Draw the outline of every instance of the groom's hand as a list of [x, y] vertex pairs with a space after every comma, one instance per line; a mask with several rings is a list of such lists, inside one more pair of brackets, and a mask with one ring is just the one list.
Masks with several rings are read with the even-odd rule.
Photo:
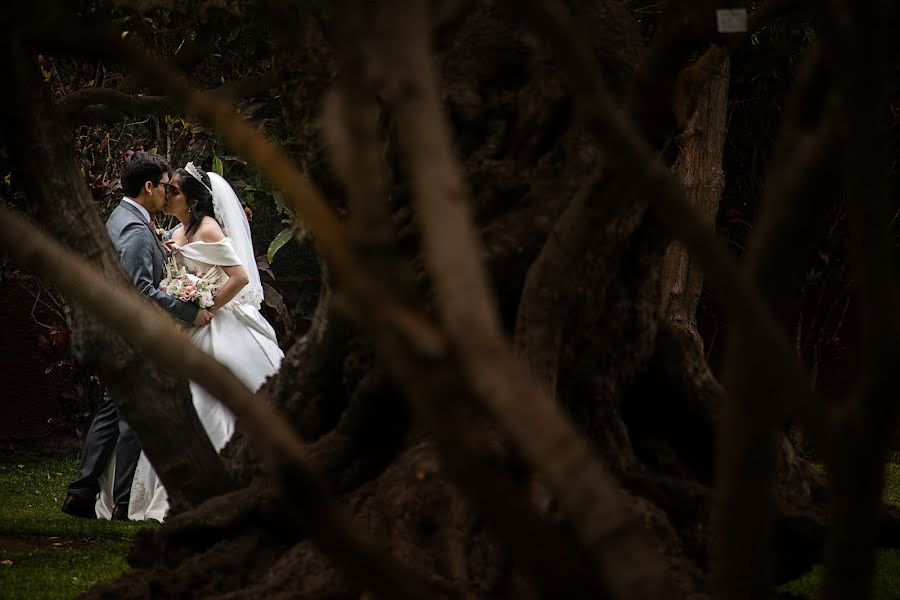
[[205, 308], [201, 308], [198, 312], [193, 324], [194, 326], [199, 327], [206, 325], [212, 318], [212, 313]]

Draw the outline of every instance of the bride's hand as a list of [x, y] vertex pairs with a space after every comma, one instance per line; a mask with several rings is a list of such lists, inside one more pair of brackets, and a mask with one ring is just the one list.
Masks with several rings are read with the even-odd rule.
[[163, 245], [166, 256], [171, 256], [175, 245], [175, 241], [173, 240], [168, 240], [164, 242], [163, 241]]
[[213, 316], [211, 312], [204, 308], [200, 308], [198, 312], [193, 324], [197, 327], [201, 327], [209, 323]]

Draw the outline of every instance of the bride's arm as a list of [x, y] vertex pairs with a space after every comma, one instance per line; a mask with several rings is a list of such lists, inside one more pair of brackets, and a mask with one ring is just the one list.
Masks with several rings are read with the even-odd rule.
[[219, 309], [231, 300], [246, 286], [249, 281], [249, 276], [242, 265], [221, 267], [224, 272], [228, 276], [228, 280], [219, 288], [214, 297], [214, 304], [208, 310], [214, 314]]
[[[213, 314], [237, 295], [249, 282], [249, 277], [244, 267], [240, 265], [220, 267], [229, 278], [218, 290], [215, 295], [213, 306], [208, 309]], [[213, 243], [221, 241], [225, 236], [217, 222], [210, 218], [206, 218], [201, 224], [197, 231], [196, 240]]]

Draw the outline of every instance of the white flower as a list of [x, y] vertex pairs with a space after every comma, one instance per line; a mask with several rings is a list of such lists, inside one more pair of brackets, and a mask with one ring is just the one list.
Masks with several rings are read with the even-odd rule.
[[198, 303], [201, 308], [209, 308], [214, 304], [214, 300], [212, 292], [208, 290], [205, 290], [200, 293], [198, 297]]

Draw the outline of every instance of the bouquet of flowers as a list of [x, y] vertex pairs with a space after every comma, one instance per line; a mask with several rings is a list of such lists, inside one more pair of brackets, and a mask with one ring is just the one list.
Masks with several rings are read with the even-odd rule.
[[208, 308], [213, 305], [215, 293], [220, 285], [219, 275], [214, 266], [202, 275], [197, 275], [190, 272], [183, 266], [179, 268], [172, 257], [167, 262], [165, 267], [166, 275], [159, 285], [160, 290], [177, 299], [186, 302], [195, 302], [202, 308]]

